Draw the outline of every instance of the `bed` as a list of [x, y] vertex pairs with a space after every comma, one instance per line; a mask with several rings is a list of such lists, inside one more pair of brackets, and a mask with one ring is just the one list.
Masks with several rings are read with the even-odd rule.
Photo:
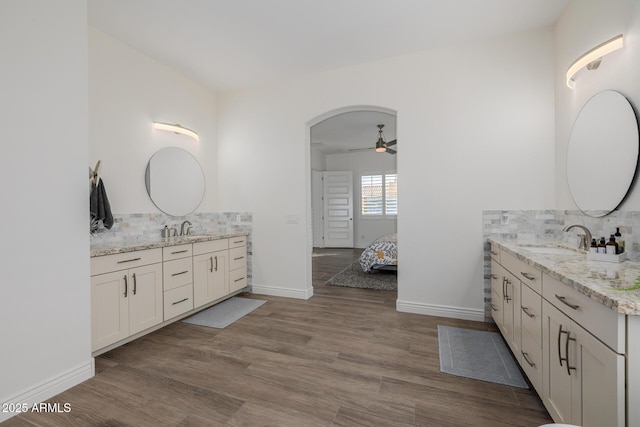
[[374, 270], [397, 270], [397, 256], [398, 252], [397, 243], [397, 233], [389, 233], [379, 237], [370, 244], [362, 253], [359, 259], [360, 264], [364, 272], [370, 272]]

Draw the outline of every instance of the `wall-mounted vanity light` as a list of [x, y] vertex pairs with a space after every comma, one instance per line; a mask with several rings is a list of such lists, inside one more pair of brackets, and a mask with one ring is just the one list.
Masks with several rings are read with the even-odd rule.
[[572, 89], [575, 88], [575, 82], [573, 78], [576, 73], [585, 66], [589, 70], [593, 70], [599, 67], [602, 57], [614, 51], [623, 47], [623, 35], [621, 34], [597, 46], [585, 53], [572, 64], [567, 71], [566, 76], [566, 82], [568, 87]]
[[199, 141], [199, 136], [196, 132], [192, 130], [182, 126], [179, 124], [171, 124], [159, 122], [153, 122], [153, 127], [156, 129], [173, 132], [176, 133], [186, 135], [191, 137], [197, 141]]

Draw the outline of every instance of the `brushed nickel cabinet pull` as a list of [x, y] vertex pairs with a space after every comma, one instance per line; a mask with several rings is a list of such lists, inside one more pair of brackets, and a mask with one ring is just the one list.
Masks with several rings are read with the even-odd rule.
[[233, 243], [235, 244], [244, 243], [244, 240], [239, 240], [241, 241], [234, 241]]
[[491, 307], [492, 311], [496, 311], [497, 312], [498, 310], [493, 303], [492, 305], [491, 303]]
[[119, 261], [117, 262], [118, 264], [122, 263], [126, 263], [136, 261], [138, 261], [142, 259], [139, 257], [135, 258], [126, 260]]
[[492, 273], [491, 276], [492, 279], [497, 280], [498, 278], [498, 276]]
[[173, 302], [172, 305], [176, 305], [186, 301], [190, 298], [185, 298], [179, 301]]
[[210, 257], [210, 272], [213, 272], [213, 257]]
[[526, 272], [521, 272], [521, 275], [527, 279], [530, 280], [535, 280], [535, 277]]
[[496, 252], [492, 250], [490, 251], [492, 255], [498, 255], [499, 253], [500, 252]]
[[246, 277], [241, 277], [241, 278], [234, 280], [234, 282], [238, 282], [244, 280], [245, 278]]
[[137, 291], [137, 282], [136, 275], [137, 274], [133, 273], [133, 285], [134, 283], [133, 290], [133, 295], [136, 295]]
[[510, 281], [506, 276], [505, 278], [505, 285], [504, 298], [507, 302], [511, 301], [512, 298], [508, 295], [508, 285], [512, 284], [511, 283]]
[[240, 256], [242, 257], [238, 257], [234, 258], [234, 261], [240, 260], [244, 258], [244, 256]]
[[529, 312], [527, 307], [521, 307], [523, 312], [529, 317], [531, 318], [535, 318], [535, 315], [530, 313], [531, 312]]
[[572, 341], [576, 341], [576, 339], [575, 338], [571, 338], [570, 333], [571, 332], [567, 331], [567, 339], [565, 345], [566, 363], [567, 373], [570, 377], [571, 375], [571, 370], [575, 370], [578, 368], [574, 367], [571, 367], [569, 363], [569, 342]]
[[171, 252], [172, 255], [175, 254], [185, 253], [189, 251], [187, 250], [180, 250], [182, 251], [177, 251]]
[[528, 353], [522, 351], [522, 355], [525, 360], [530, 367], [535, 368], [536, 364], [529, 360]]
[[128, 292], [128, 283], [127, 276], [125, 273], [124, 278], [124, 296], [126, 299]]
[[186, 270], [188, 271], [184, 271], [172, 274], [172, 276], [176, 276], [188, 273], [190, 271]]
[[[568, 366], [568, 354], [563, 358], [561, 354], [561, 338], [562, 334], [567, 334], [568, 337], [569, 335], [569, 331], [565, 331], [562, 329], [562, 325], [559, 326], [558, 339], [558, 351], [559, 363], [562, 368], [563, 364], [563, 361], [566, 361]], [[568, 343], [567, 345], [567, 351], [568, 349]]]
[[214, 269], [217, 273], [218, 269], [218, 258], [216, 254], [215, 259], [215, 267]]
[[572, 304], [567, 302], [566, 299], [566, 297], [555, 294], [555, 297], [563, 303], [574, 310], [577, 310], [581, 307], [578, 305]]

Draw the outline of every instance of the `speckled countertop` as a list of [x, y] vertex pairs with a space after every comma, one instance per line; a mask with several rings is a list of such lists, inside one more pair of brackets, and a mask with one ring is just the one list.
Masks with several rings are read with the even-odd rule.
[[592, 299], [621, 314], [630, 315], [640, 315], [640, 290], [624, 290], [619, 288], [632, 287], [640, 273], [640, 262], [627, 260], [620, 263], [616, 263], [587, 260], [585, 251], [577, 251], [573, 253], [561, 254], [541, 254], [532, 252], [526, 249], [527, 246], [554, 246], [549, 241], [523, 241], [495, 238], [488, 238], [489, 242], [497, 245], [503, 250], [515, 256], [519, 259], [539, 269]]
[[201, 242], [248, 235], [246, 232], [239, 232], [237, 233], [214, 233], [180, 237], [173, 237], [166, 239], [162, 238], [152, 239], [125, 239], [116, 241], [104, 242], [92, 242], [90, 248], [90, 257], [94, 257], [135, 251], [140, 250], [159, 248], [184, 244]]

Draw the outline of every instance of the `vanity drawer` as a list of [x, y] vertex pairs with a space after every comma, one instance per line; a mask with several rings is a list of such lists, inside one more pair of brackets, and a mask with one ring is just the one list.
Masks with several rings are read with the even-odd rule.
[[516, 256], [503, 252], [501, 256], [502, 265], [513, 274], [522, 282], [526, 284], [537, 293], [542, 294], [542, 271], [537, 269], [523, 261], [519, 260]]
[[524, 283], [521, 288], [521, 322], [522, 326], [532, 337], [539, 347], [542, 345], [542, 297], [531, 289]]
[[229, 238], [229, 248], [234, 248], [242, 246], [246, 246], [247, 241], [247, 237], [245, 236], [239, 236], [235, 237]]
[[90, 275], [95, 275], [137, 267], [150, 264], [158, 263], [162, 262], [162, 249], [159, 248], [155, 249], [150, 249], [117, 254], [94, 257], [90, 258]]
[[164, 292], [193, 282], [193, 272], [192, 257], [184, 258], [171, 261], [167, 261], [163, 263], [163, 280]]
[[504, 290], [503, 287], [503, 278], [505, 274], [502, 266], [498, 264], [495, 260], [491, 260], [491, 271], [490, 275], [491, 281], [491, 286], [494, 291], [500, 295], [502, 295]]
[[545, 273], [544, 278], [543, 295], [545, 299], [597, 338], [619, 354], [625, 354], [625, 316], [614, 311], [563, 283]]
[[527, 377], [539, 395], [542, 396], [543, 375], [542, 368], [543, 357], [542, 348], [530, 335], [526, 330], [522, 334], [522, 340], [521, 349], [522, 353], [521, 362], [521, 366]]
[[163, 249], [163, 260], [165, 261], [183, 258], [192, 256], [193, 252], [192, 245], [190, 242], [189, 244], [185, 244], [165, 247]]
[[229, 269], [232, 270], [244, 267], [246, 267], [246, 246], [241, 247], [233, 248], [229, 250]]
[[229, 239], [224, 239], [214, 240], [203, 242], [198, 242], [193, 244], [193, 251], [194, 255], [198, 255], [225, 250], [229, 249]]
[[247, 286], [247, 268], [238, 268], [240, 269], [232, 270], [229, 274], [230, 292], [233, 292], [242, 289]]
[[189, 284], [184, 286], [180, 287], [164, 292], [164, 319], [165, 321], [191, 310], [194, 308], [193, 301], [193, 284]]

